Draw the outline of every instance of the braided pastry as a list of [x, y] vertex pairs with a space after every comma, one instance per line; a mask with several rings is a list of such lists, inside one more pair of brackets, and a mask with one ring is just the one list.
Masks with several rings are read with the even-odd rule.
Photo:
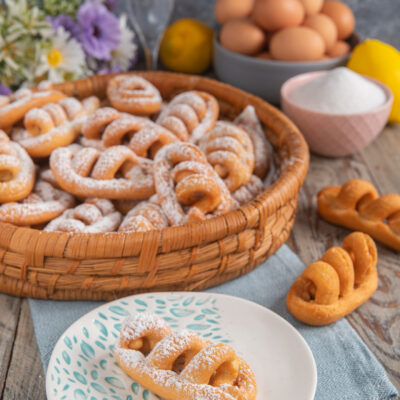
[[266, 175], [268, 171], [270, 155], [270, 152], [266, 137], [255, 110], [253, 106], [247, 106], [235, 120], [234, 123], [246, 131], [253, 144], [254, 156], [254, 169], [253, 173], [260, 178], [263, 179]]
[[41, 107], [49, 103], [57, 102], [66, 97], [64, 94], [58, 91], [48, 91], [32, 92], [26, 89], [17, 92], [13, 95], [9, 96], [7, 100], [3, 98], [2, 101], [2, 107], [0, 104], [0, 129], [6, 129], [11, 128], [14, 124], [23, 119], [26, 113], [33, 108]]
[[246, 204], [259, 195], [264, 191], [264, 187], [263, 183], [259, 177], [255, 175], [252, 175], [249, 182], [242, 186], [232, 193], [232, 197], [237, 202], [239, 206]]
[[341, 247], [331, 247], [320, 260], [307, 267], [294, 283], [289, 292], [286, 300], [289, 311], [298, 319], [310, 325], [324, 325], [329, 324], [348, 314], [365, 302], [376, 290], [378, 283], [378, 277], [376, 265], [377, 261], [377, 252], [375, 244], [369, 235], [359, 232], [353, 232], [344, 239]]
[[59, 217], [50, 222], [44, 229], [46, 231], [71, 232], [78, 233], [98, 233], [115, 232], [120, 223], [122, 218], [120, 213], [116, 211], [111, 201], [106, 199], [90, 198], [83, 203], [72, 209], [67, 210]]
[[142, 199], [150, 197], [154, 192], [154, 186], [152, 174], [152, 161], [138, 158], [133, 151], [124, 146], [117, 146], [109, 147], [103, 152], [93, 148], [83, 148], [79, 147], [65, 147], [54, 150], [50, 158], [50, 167], [55, 179], [61, 188], [79, 197], [98, 197], [112, 199]]
[[32, 108], [25, 116], [24, 121], [25, 129], [17, 128], [12, 132], [12, 138], [17, 142], [23, 146], [32, 157], [48, 157], [54, 149], [71, 144], [80, 133], [84, 120], [98, 108], [100, 103], [98, 97], [89, 97], [81, 102], [75, 98], [69, 97], [61, 100], [57, 103], [50, 103], [40, 108]]
[[168, 226], [168, 221], [161, 207], [155, 204], [148, 201], [143, 201], [130, 210], [125, 217], [120, 226], [118, 232], [143, 232], [152, 230], [157, 229], [162, 229]]
[[223, 121], [218, 121], [215, 126], [208, 134], [204, 136], [200, 143], [200, 147], [206, 155], [209, 162], [224, 181], [229, 190], [233, 192], [241, 186], [246, 185], [250, 180], [254, 167], [254, 155], [252, 142], [246, 132], [242, 129], [230, 123]]
[[25, 199], [18, 203], [12, 202], [4, 204], [0, 206], [0, 221], [14, 224], [20, 226], [27, 226], [45, 223], [61, 215], [65, 210], [74, 206], [75, 202], [74, 197], [68, 193], [55, 188], [49, 183], [42, 181], [38, 181], [35, 186], [33, 192], [28, 195]]
[[[208, 163], [202, 151], [196, 146], [190, 143], [178, 142], [163, 147], [156, 155], [154, 166], [154, 179], [157, 195], [168, 220], [171, 225], [180, 225], [188, 221], [198, 221], [206, 218], [208, 214], [220, 215], [232, 210], [232, 198], [228, 190], [222, 181]], [[183, 205], [189, 207], [186, 216]]]
[[146, 115], [157, 113], [161, 107], [162, 99], [158, 89], [148, 81], [138, 76], [132, 75], [121, 75], [115, 77], [109, 81], [107, 88], [107, 95], [113, 107], [120, 111], [121, 111], [133, 114]]
[[[127, 319], [122, 326], [119, 340], [114, 347], [114, 352], [116, 360], [125, 373], [146, 388], [166, 400], [236, 400], [255, 400], [257, 393], [255, 377], [253, 372], [244, 360], [237, 356], [233, 349], [225, 344], [215, 344], [199, 336], [194, 331], [184, 330], [173, 333], [164, 320], [151, 314], [139, 313]], [[183, 368], [179, 368], [179, 364], [183, 364]]]
[[[114, 109], [108, 107], [99, 109], [87, 119], [82, 129], [84, 137], [81, 141], [83, 145], [98, 148], [106, 148], [111, 146], [123, 144], [124, 138], [128, 137], [130, 140], [128, 145], [138, 156], [143, 157], [151, 156], [153, 158], [159, 149], [167, 144], [178, 141], [175, 135], [171, 132], [148, 119], [121, 113]], [[100, 144], [95, 144], [96, 140]]]
[[331, 223], [367, 233], [377, 240], [400, 252], [400, 194], [389, 194], [379, 197], [375, 188], [371, 183], [361, 180], [351, 180], [342, 186], [333, 186], [327, 187], [320, 191], [318, 195], [318, 210], [320, 215], [326, 220]]
[[4, 106], [9, 104], [10, 102], [9, 96], [5, 95], [0, 95], [0, 107], [4, 107]]
[[31, 192], [34, 185], [35, 177], [35, 168], [32, 160], [23, 148], [16, 143], [12, 142], [6, 134], [0, 130], [0, 203], [22, 200]]
[[214, 127], [219, 114], [219, 105], [215, 97], [205, 92], [197, 91], [189, 91], [177, 95], [161, 112], [156, 122], [172, 132], [182, 141], [190, 141], [197, 144], [201, 137]]

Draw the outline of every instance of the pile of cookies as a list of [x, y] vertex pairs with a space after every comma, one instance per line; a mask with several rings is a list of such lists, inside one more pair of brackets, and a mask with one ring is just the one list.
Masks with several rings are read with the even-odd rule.
[[0, 221], [52, 231], [71, 232], [141, 232], [203, 220], [229, 212], [248, 202], [264, 190], [263, 180], [268, 172], [269, 147], [253, 107], [247, 107], [235, 122], [219, 120], [219, 103], [210, 93], [191, 91], [178, 94], [169, 103], [165, 103], [157, 88], [138, 75], [119, 75], [109, 81], [106, 100], [91, 97], [81, 100], [67, 96], [51, 87], [41, 91], [21, 90], [9, 96], [0, 97]]

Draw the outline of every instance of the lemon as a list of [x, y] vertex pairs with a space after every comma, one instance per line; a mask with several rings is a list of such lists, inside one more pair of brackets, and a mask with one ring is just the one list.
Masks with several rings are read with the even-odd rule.
[[393, 47], [381, 41], [373, 39], [369, 39], [356, 46], [350, 59], [347, 66], [354, 71], [376, 79], [388, 86], [392, 91], [394, 95], [394, 102], [389, 121], [396, 123], [400, 123], [400, 52]]
[[179, 72], [199, 74], [205, 71], [209, 68], [212, 58], [212, 42], [213, 32], [211, 28], [204, 24], [194, 19], [181, 19], [170, 26], [164, 33], [160, 46], [160, 57], [162, 62], [168, 69]]

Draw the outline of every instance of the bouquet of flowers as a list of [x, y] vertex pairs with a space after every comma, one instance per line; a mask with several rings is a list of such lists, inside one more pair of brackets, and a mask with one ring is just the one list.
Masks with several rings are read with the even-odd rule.
[[57, 82], [85, 77], [92, 74], [125, 71], [131, 69], [136, 62], [138, 50], [135, 33], [128, 27], [126, 14], [117, 17], [113, 12], [115, 0], [70, 0], [66, 1], [52, 0], [6, 0], [4, 6], [0, 6], [0, 94], [7, 94], [12, 87], [37, 85], [42, 80]]

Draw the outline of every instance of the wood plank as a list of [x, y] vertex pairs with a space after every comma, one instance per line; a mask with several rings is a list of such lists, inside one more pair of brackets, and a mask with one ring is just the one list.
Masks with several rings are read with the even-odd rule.
[[41, 363], [34, 333], [32, 321], [28, 302], [25, 298], [22, 302], [20, 316], [14, 344], [3, 395], [5, 400], [30, 399], [38, 400], [45, 399], [45, 377]]
[[[291, 242], [296, 252], [307, 265], [321, 257], [325, 250], [333, 245], [338, 245], [349, 232], [345, 229], [331, 225], [318, 217], [316, 203], [316, 196], [319, 190], [328, 185], [340, 185], [351, 179], [357, 178], [369, 180], [375, 185], [380, 193], [400, 193], [400, 126], [392, 126], [387, 127], [380, 137], [372, 144], [356, 156], [339, 159], [330, 159], [312, 156], [310, 170], [303, 188], [300, 194], [299, 205], [299, 210], [292, 236]], [[348, 320], [385, 368], [389, 377], [400, 391], [400, 321], [399, 317], [400, 269], [399, 254], [379, 244], [378, 243], [379, 261], [378, 265], [379, 277], [379, 286], [372, 298], [349, 316]]]
[[0, 398], [2, 398], [2, 394], [4, 390], [8, 368], [10, 363], [12, 351], [14, 345], [15, 335], [17, 329], [20, 312], [21, 300], [15, 297], [9, 296], [4, 294], [0, 294]]

